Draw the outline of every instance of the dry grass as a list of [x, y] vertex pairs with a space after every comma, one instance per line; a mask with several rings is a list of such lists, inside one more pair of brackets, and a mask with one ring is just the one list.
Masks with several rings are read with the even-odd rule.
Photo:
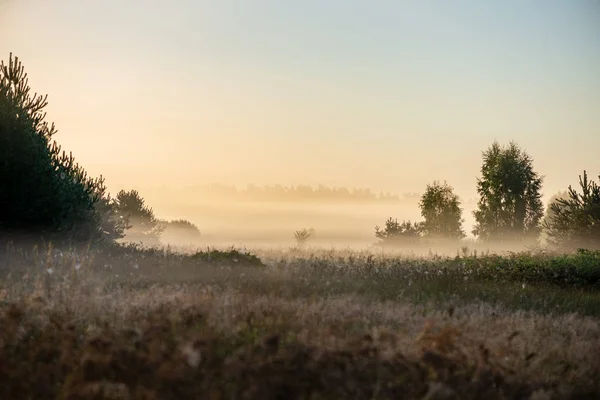
[[[62, 253], [47, 250], [27, 257], [11, 255], [10, 276], [4, 275], [0, 289], [0, 392], [10, 399], [203, 399], [328, 399], [337, 398], [362, 399], [415, 398], [421, 399], [532, 398], [538, 399], [591, 398], [600, 395], [600, 357], [600, 320], [594, 316], [520, 307], [500, 301], [483, 302], [455, 293], [455, 297], [416, 302], [411, 296], [390, 297], [373, 295], [376, 289], [369, 284], [361, 291], [351, 270], [333, 274], [326, 271], [315, 277], [315, 269], [302, 274], [305, 257], [263, 253], [268, 268], [187, 266], [174, 255], [136, 255]], [[549, 288], [532, 289], [531, 295], [544, 295]], [[417, 282], [424, 291], [433, 289], [422, 282]], [[396, 282], [398, 292], [408, 283]], [[317, 260], [327, 261], [330, 256], [318, 255]], [[339, 254], [332, 253], [332, 264]]]

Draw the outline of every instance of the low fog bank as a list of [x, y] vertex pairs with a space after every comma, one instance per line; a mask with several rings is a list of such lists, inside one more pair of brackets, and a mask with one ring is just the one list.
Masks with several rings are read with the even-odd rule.
[[[475, 206], [464, 208], [465, 228], [469, 236], [461, 241], [424, 240], [419, 244], [409, 244], [380, 247], [375, 236], [375, 226], [382, 226], [389, 217], [405, 220], [417, 221], [421, 219], [420, 211], [416, 202], [412, 205], [384, 204], [320, 204], [264, 202], [260, 203], [237, 203], [233, 202], [215, 203], [195, 203], [182, 199], [168, 202], [164, 201], [151, 200], [156, 214], [168, 219], [183, 218], [198, 226], [201, 232], [201, 236], [192, 238], [182, 233], [165, 232], [161, 237], [161, 244], [182, 248], [227, 248], [233, 246], [238, 248], [289, 249], [299, 247], [307, 249], [342, 249], [396, 252], [418, 255], [455, 255], [459, 253], [501, 253], [526, 250], [532, 248], [520, 242], [489, 244], [482, 244], [477, 242], [470, 233], [474, 222], [472, 215]], [[313, 234], [301, 245], [293, 234], [304, 229], [313, 229]]]

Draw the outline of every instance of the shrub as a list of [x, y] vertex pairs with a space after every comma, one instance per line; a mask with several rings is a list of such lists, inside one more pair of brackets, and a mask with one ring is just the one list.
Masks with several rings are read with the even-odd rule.
[[161, 241], [165, 243], [169, 243], [184, 244], [182, 243], [190, 244], [202, 236], [198, 227], [190, 221], [182, 219], [167, 221], [160, 221], [159, 225], [162, 227], [163, 231], [161, 235]]
[[208, 249], [205, 251], [200, 251], [191, 256], [192, 261], [193, 260], [219, 265], [223, 264], [230, 265], [253, 266], [263, 267], [265, 266], [257, 255], [244, 251], [242, 251], [232, 248], [229, 250], [225, 251], [214, 249]]
[[296, 241], [299, 247], [303, 247], [306, 243], [314, 234], [314, 230], [312, 228], [310, 229], [303, 229], [295, 232], [294, 234], [294, 238]]
[[381, 230], [379, 226], [375, 226], [375, 236], [380, 240], [379, 245], [396, 245], [417, 244], [420, 240], [423, 224], [422, 222], [402, 221], [400, 224], [396, 219], [388, 218], [385, 224], [385, 229]]

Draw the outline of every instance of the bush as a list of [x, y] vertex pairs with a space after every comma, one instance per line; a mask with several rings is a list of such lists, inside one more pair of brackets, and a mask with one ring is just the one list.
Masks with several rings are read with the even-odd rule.
[[225, 264], [230, 265], [238, 265], [264, 267], [265, 266], [258, 256], [251, 253], [232, 248], [229, 250], [225, 251], [214, 249], [208, 249], [205, 251], [200, 251], [191, 256], [192, 260], [200, 261], [204, 263], [209, 263], [219, 265]]
[[303, 229], [295, 232], [294, 234], [294, 238], [300, 248], [304, 247], [304, 246], [308, 240], [314, 236], [315, 231], [311, 228], [312, 229]]
[[198, 227], [191, 222], [183, 219], [177, 219], [179, 220], [165, 221], [160, 221], [159, 224], [163, 230], [161, 236], [161, 240], [163, 243], [186, 244], [193, 244], [195, 240], [199, 239], [201, 237], [201, 233]]
[[411, 245], [418, 244], [420, 239], [423, 223], [419, 222], [403, 221], [400, 224], [396, 219], [388, 218], [385, 225], [385, 229], [381, 230], [379, 226], [375, 226], [375, 236], [380, 240], [379, 245]]

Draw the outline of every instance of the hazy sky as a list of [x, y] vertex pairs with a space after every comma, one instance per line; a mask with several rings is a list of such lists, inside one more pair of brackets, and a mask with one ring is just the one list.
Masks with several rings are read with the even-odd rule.
[[213, 182], [240, 184], [315, 184], [361, 186], [398, 193], [420, 191], [430, 180], [447, 180], [465, 197], [474, 196], [482, 151], [495, 139], [504, 143], [514, 139], [533, 156], [537, 170], [546, 177], [544, 191], [548, 196], [576, 181], [583, 168], [598, 176], [600, 169], [600, 5], [597, 0], [422, 1], [280, 0], [231, 1], [75, 0], [0, 0], [0, 58], [7, 61], [10, 51], [22, 59], [34, 91], [49, 93], [48, 116], [60, 129], [56, 138], [91, 174], [104, 174], [111, 189]]

